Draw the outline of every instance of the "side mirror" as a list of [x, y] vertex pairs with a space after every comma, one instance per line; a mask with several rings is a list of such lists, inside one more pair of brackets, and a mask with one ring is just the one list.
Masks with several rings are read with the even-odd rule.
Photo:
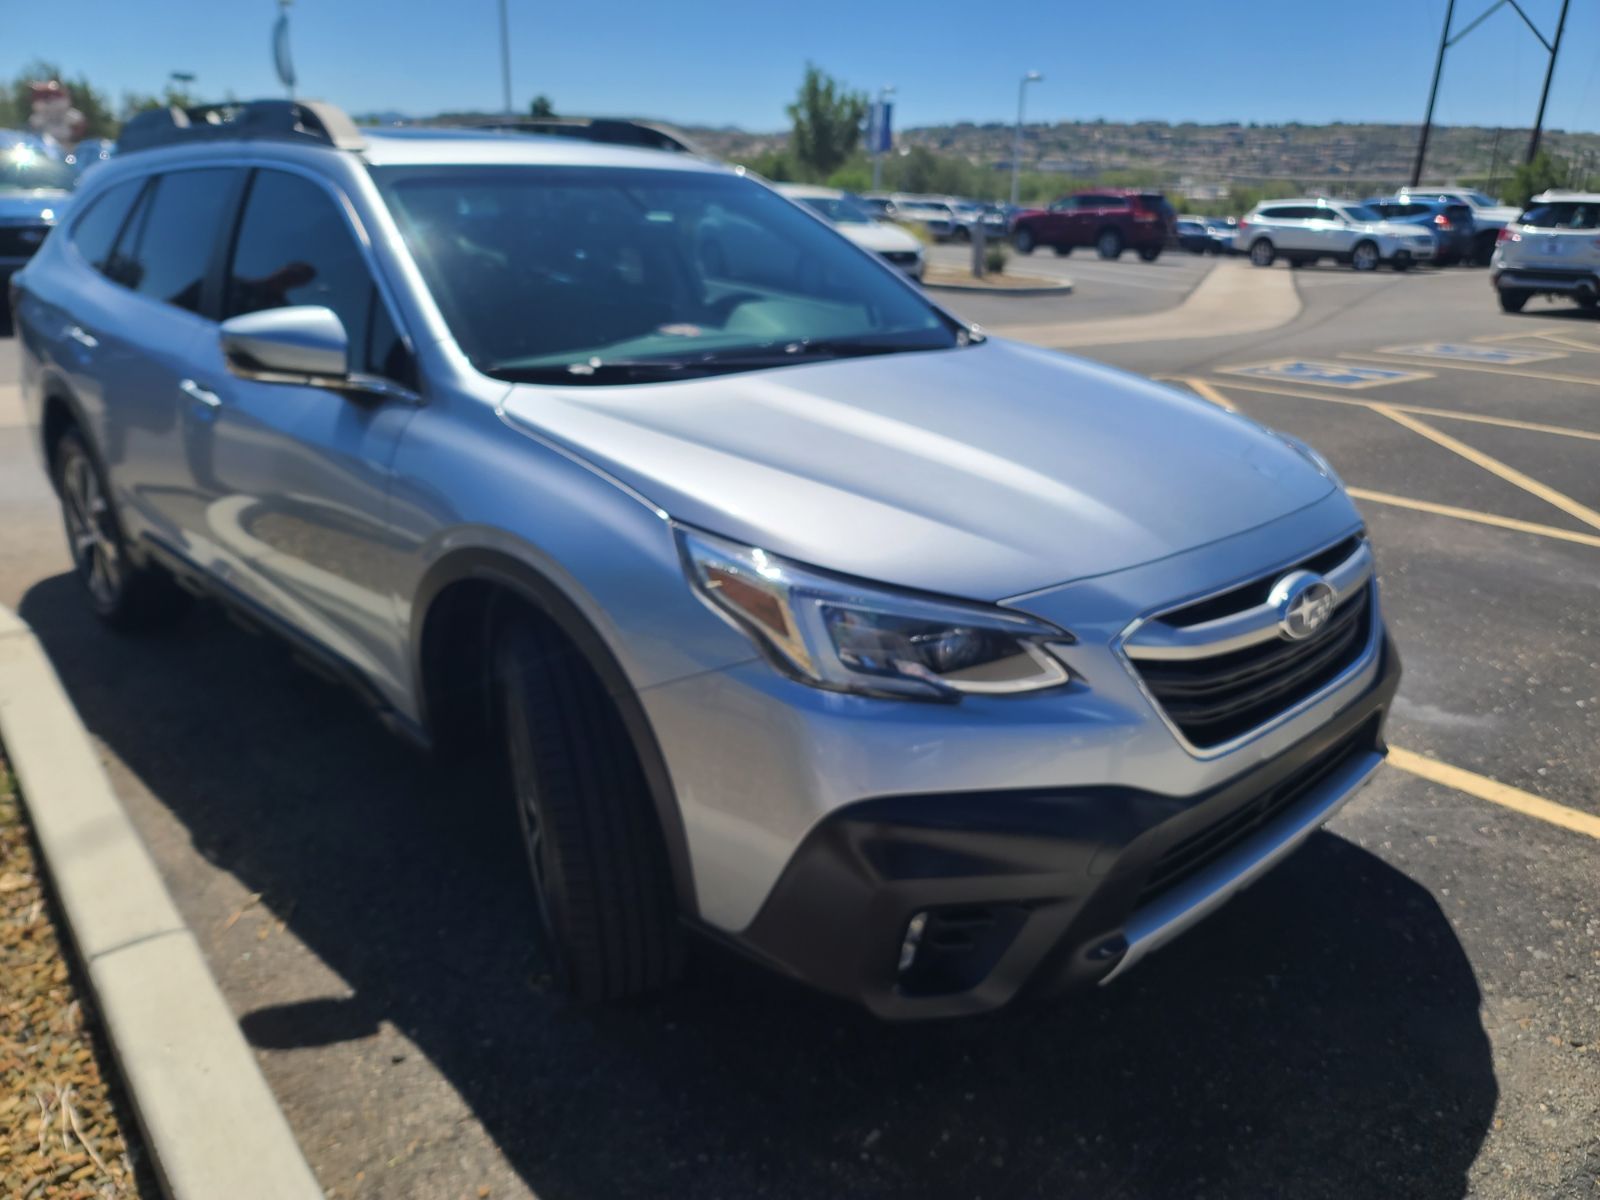
[[323, 306], [290, 306], [240, 315], [224, 321], [219, 328], [221, 347], [230, 370], [241, 377], [267, 381], [315, 384], [336, 384], [345, 382], [349, 375], [349, 338], [338, 315]]

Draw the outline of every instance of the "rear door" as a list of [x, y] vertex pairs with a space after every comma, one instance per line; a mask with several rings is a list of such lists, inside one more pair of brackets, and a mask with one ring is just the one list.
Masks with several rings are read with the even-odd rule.
[[149, 180], [105, 262], [104, 275], [123, 290], [106, 321], [87, 331], [103, 398], [104, 426], [100, 440], [112, 486], [132, 532], [142, 533], [192, 558], [203, 557], [206, 536], [204, 507], [198, 506], [188, 415], [194, 407], [192, 359], [196, 346], [216, 335], [209, 315], [216, 263], [244, 171], [227, 166], [169, 170]]
[[1261, 210], [1260, 216], [1267, 229], [1266, 234], [1278, 250], [1303, 251], [1314, 249], [1308, 218], [1315, 210], [1305, 206], [1277, 205]]

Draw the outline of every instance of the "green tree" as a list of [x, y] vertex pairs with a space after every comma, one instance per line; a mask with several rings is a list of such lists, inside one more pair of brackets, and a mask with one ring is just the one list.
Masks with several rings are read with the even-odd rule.
[[847, 91], [838, 82], [814, 65], [808, 64], [803, 81], [794, 103], [786, 108], [792, 122], [791, 150], [801, 169], [811, 178], [826, 178], [848, 160], [859, 142], [862, 123], [868, 110], [865, 93]]
[[1531, 162], [1516, 167], [1505, 190], [1505, 197], [1511, 204], [1525, 206], [1533, 196], [1548, 189], [1565, 186], [1571, 170], [1566, 160], [1550, 154], [1547, 150], [1540, 149]]
[[542, 119], [553, 118], [557, 115], [552, 103], [548, 96], [544, 94], [539, 94], [534, 97], [530, 105], [530, 116], [535, 119]]

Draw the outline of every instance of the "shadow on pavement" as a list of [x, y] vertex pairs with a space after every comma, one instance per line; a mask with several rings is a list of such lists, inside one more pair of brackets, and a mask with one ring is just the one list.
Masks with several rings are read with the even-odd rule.
[[529, 1186], [544, 1200], [627, 1196], [1253, 1198], [1460, 1197], [1498, 1096], [1475, 978], [1446, 918], [1423, 889], [1373, 856], [1326, 833], [1220, 915], [1107, 991], [964, 1023], [892, 1027], [705, 949], [683, 988], [656, 1001], [589, 1012], [569, 1008], [538, 989], [524, 870], [498, 803], [470, 778], [430, 765], [379, 729], [346, 694], [301, 672], [275, 644], [243, 634], [203, 607], [175, 633], [147, 640], [116, 638], [95, 626], [68, 576], [37, 583], [22, 604], [88, 724], [187, 828], [198, 851], [286, 917], [293, 933], [352, 987], [355, 997], [256, 1010], [242, 1020], [248, 1036], [264, 1049], [322, 1045], [363, 1037], [385, 1020], [406, 1031], [460, 1095]]

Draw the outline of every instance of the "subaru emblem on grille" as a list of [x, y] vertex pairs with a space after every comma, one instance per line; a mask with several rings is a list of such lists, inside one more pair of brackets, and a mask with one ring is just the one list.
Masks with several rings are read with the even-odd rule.
[[1326, 623], [1335, 606], [1336, 592], [1322, 575], [1308, 571], [1298, 571], [1284, 577], [1274, 585], [1268, 600], [1278, 614], [1278, 628], [1284, 638], [1297, 641], [1311, 637]]

